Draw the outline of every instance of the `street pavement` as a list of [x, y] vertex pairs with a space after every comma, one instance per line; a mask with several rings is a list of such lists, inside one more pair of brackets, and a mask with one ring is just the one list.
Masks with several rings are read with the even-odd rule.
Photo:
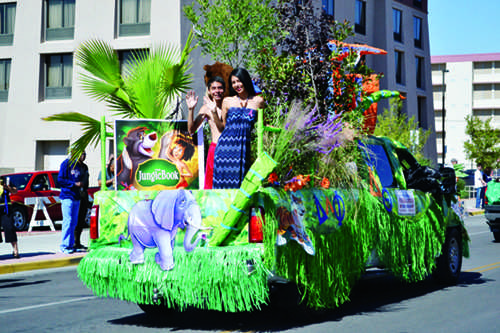
[[[40, 228], [35, 229], [31, 232], [26, 231], [17, 233], [19, 250], [21, 258], [17, 259], [13, 258], [12, 253], [12, 247], [10, 243], [0, 243], [0, 274], [5, 274], [33, 270], [78, 265], [81, 259], [85, 256], [86, 252], [76, 252], [72, 254], [64, 254], [59, 252], [59, 247], [61, 240], [61, 231], [56, 231], [44, 230]], [[466, 213], [471, 216], [484, 214], [484, 210], [474, 208], [475, 199], [469, 199], [463, 202]], [[82, 244], [89, 245], [89, 229], [84, 229], [81, 238]]]
[[[61, 231], [56, 231], [44, 230], [40, 228], [36, 228], [29, 232], [26, 231], [17, 233], [20, 258], [15, 260], [12, 255], [12, 247], [10, 243], [0, 243], [0, 274], [14, 273], [24, 271], [78, 265], [81, 259], [85, 256], [86, 252], [76, 252], [72, 254], [64, 254], [59, 252], [59, 246], [61, 242]], [[82, 245], [89, 245], [89, 229], [84, 229], [81, 236]]]

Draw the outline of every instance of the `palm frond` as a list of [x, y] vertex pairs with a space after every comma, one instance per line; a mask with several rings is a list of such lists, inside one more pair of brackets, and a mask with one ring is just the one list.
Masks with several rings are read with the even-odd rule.
[[89, 96], [95, 100], [99, 102], [107, 100], [111, 94], [115, 94], [119, 88], [104, 81], [97, 80], [93, 77], [89, 75], [85, 74], [81, 74], [80, 81], [82, 86], [82, 90]]
[[[64, 112], [66, 113], [61, 113], [42, 118], [45, 121], [59, 121], [81, 123], [83, 135], [71, 145], [71, 161], [76, 161], [89, 145], [93, 145], [96, 148], [100, 141], [100, 130], [101, 122], [93, 118], [78, 112]], [[113, 129], [112, 124], [106, 123], [106, 128], [111, 130]]]
[[[126, 113], [131, 113], [129, 117], [134, 118], [134, 102], [130, 92], [125, 87], [124, 81], [120, 69], [120, 63], [116, 51], [109, 45], [103, 41], [99, 40], [89, 40], [81, 45], [76, 53], [77, 64], [89, 73], [82, 73], [80, 79], [84, 92], [97, 101], [105, 101], [113, 108], [117, 105], [128, 105], [126, 108]], [[121, 99], [122, 101], [117, 104], [116, 99]]]
[[189, 90], [192, 83], [193, 74], [188, 73], [191, 67], [191, 62], [189, 58], [190, 53], [198, 46], [196, 44], [193, 48], [191, 45], [193, 40], [193, 31], [191, 30], [180, 56], [179, 62], [168, 67], [164, 67], [162, 75], [160, 98], [163, 104], [168, 104], [176, 98], [179, 95]]
[[126, 78], [126, 88], [134, 92], [134, 96], [137, 102], [135, 106], [137, 111], [146, 118], [157, 119], [163, 119], [164, 117], [163, 111], [164, 107], [159, 101], [159, 97], [161, 78], [161, 74], [163, 66], [168, 66], [171, 61], [170, 59], [157, 58], [156, 52], [151, 52], [147, 58], [136, 58], [131, 61], [129, 65], [129, 74]]
[[107, 43], [101, 40], [89, 40], [81, 45], [76, 52], [75, 56], [77, 60], [77, 64], [85, 70], [97, 78], [119, 88], [122, 84], [122, 77], [120, 71], [120, 64], [118, 56], [115, 50]]

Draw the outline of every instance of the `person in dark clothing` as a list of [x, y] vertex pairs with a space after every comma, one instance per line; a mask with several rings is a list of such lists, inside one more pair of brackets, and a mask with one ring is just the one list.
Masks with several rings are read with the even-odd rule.
[[81, 244], [81, 235], [83, 230], [87, 225], [86, 219], [89, 206], [88, 193], [89, 181], [89, 177], [88, 166], [84, 162], [86, 157], [86, 153], [84, 152], [79, 160], [80, 167], [81, 171], [80, 203], [77, 226], [76, 224], [74, 235], [74, 250], [78, 252], [82, 252], [87, 250], [87, 247]]
[[82, 156], [80, 156], [79, 160], [75, 162], [71, 161], [71, 158], [68, 158], [62, 162], [58, 175], [58, 179], [61, 189], [60, 195], [61, 203], [61, 208], [63, 217], [62, 228], [62, 239], [60, 247], [60, 251], [66, 254], [70, 254], [74, 252], [74, 234], [75, 228], [78, 222], [78, 218], [80, 201], [81, 173], [81, 162]]
[[[9, 183], [8, 177], [0, 179], [0, 211], [1, 225], [4, 231], [5, 241], [11, 243], [13, 250], [13, 258], [20, 258], [18, 247], [16, 231], [15, 230], [14, 223], [10, 214], [9, 206], [10, 200], [10, 193], [14, 194], [17, 193], [17, 188]], [[2, 236], [0, 232], [0, 242], [2, 242]]]

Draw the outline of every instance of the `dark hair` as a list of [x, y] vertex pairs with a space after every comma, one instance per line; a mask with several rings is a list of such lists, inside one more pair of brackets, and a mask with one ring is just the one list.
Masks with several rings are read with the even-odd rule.
[[182, 157], [183, 160], [187, 161], [191, 159], [194, 154], [195, 151], [192, 142], [188, 142], [187, 140], [182, 137], [178, 137], [174, 142], [184, 148], [184, 153]]
[[232, 96], [236, 96], [237, 94], [235, 90], [233, 89], [231, 81], [232, 76], [236, 76], [242, 83], [249, 96], [249, 97], [254, 96], [256, 95], [255, 91], [250, 75], [246, 69], [242, 68], [236, 68], [230, 73], [229, 78], [229, 95]]
[[114, 157], [111, 157], [109, 160], [107, 167], [107, 170], [108, 174], [112, 175], [111, 168], [111, 167], [114, 162]]
[[208, 80], [207, 85], [206, 85], [208, 89], [209, 89], [212, 83], [217, 82], [222, 84], [224, 90], [226, 90], [226, 87], [225, 82], [223, 78], [219, 76], [213, 76]]

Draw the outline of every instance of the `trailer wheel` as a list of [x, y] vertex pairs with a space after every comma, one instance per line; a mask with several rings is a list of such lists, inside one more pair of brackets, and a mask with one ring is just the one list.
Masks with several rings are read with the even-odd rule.
[[455, 228], [447, 230], [445, 241], [443, 245], [442, 254], [437, 259], [437, 265], [434, 276], [438, 282], [449, 285], [457, 283], [460, 274], [462, 263], [462, 239], [459, 231]]

